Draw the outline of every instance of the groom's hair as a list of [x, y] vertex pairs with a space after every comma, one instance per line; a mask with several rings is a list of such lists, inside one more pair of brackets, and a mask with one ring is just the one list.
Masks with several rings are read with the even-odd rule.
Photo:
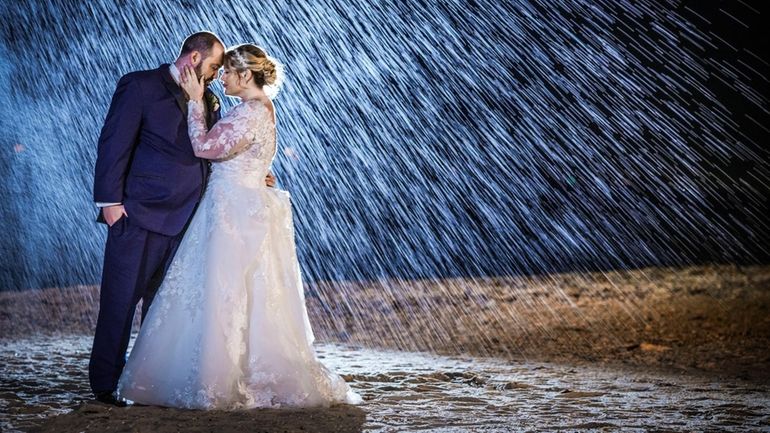
[[225, 46], [216, 34], [210, 32], [202, 31], [193, 34], [187, 37], [183, 43], [180, 50], [179, 57], [180, 57], [193, 51], [197, 51], [201, 53], [205, 59], [210, 54], [211, 50], [215, 44], [219, 44]]

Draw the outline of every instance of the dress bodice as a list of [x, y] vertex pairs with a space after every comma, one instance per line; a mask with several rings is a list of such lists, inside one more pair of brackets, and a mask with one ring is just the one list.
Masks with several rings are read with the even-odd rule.
[[248, 100], [240, 103], [233, 108], [207, 132], [205, 126], [205, 117], [202, 104], [190, 102], [188, 123], [192, 144], [197, 154], [213, 160], [211, 181], [234, 181], [244, 185], [253, 186], [265, 185], [264, 181], [276, 152], [277, 147], [274, 120], [270, 111], [260, 100]]

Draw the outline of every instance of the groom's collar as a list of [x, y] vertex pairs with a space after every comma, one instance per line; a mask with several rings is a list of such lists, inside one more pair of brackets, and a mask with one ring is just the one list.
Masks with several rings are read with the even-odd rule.
[[163, 80], [165, 84], [177, 87], [181, 92], [181, 88], [173, 76], [170, 69], [173, 64], [161, 64], [159, 68], [160, 73]]
[[174, 63], [170, 63], [169, 66], [169, 72], [173, 80], [179, 85], [181, 80], [181, 76], [180, 72]]
[[186, 118], [187, 114], [187, 102], [185, 98], [184, 93], [175, 79], [172, 72], [172, 68], [177, 69], [173, 64], [165, 64], [160, 67], [161, 76], [165, 87], [174, 97], [177, 104]]

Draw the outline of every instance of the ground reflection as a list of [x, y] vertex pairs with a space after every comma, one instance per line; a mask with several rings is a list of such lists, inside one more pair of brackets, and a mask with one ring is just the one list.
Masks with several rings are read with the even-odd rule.
[[[733, 379], [718, 379], [708, 376], [673, 374], [598, 366], [506, 361], [492, 358], [438, 356], [422, 353], [387, 351], [336, 345], [318, 345], [317, 350], [324, 363], [342, 374], [366, 401], [359, 407], [340, 406], [329, 409], [274, 412], [270, 411], [251, 411], [244, 413], [185, 411], [146, 407], [112, 408], [90, 402], [86, 371], [91, 336], [41, 337], [4, 341], [0, 354], [4, 367], [0, 389], [1, 425], [3, 431], [27, 430], [43, 425], [42, 432], [73, 428], [82, 431], [123, 431], [129, 428], [162, 431], [184, 425], [189, 431], [211, 428], [212, 422], [224, 430], [256, 423], [267, 431], [298, 431], [311, 425], [317, 431], [389, 431], [435, 429], [446, 431], [478, 430], [487, 431], [531, 430], [540, 431], [610, 428], [633, 431], [650, 429], [695, 430], [707, 428], [738, 431], [768, 425], [770, 407], [769, 386]], [[45, 418], [64, 414], [56, 419]]]

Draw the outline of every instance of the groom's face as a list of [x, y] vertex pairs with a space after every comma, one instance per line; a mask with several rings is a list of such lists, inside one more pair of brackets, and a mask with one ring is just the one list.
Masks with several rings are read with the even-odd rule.
[[218, 71], [222, 67], [224, 52], [224, 47], [219, 44], [215, 44], [209, 52], [209, 56], [203, 59], [194, 69], [198, 78], [199, 77], [203, 76], [206, 87], [217, 77]]

